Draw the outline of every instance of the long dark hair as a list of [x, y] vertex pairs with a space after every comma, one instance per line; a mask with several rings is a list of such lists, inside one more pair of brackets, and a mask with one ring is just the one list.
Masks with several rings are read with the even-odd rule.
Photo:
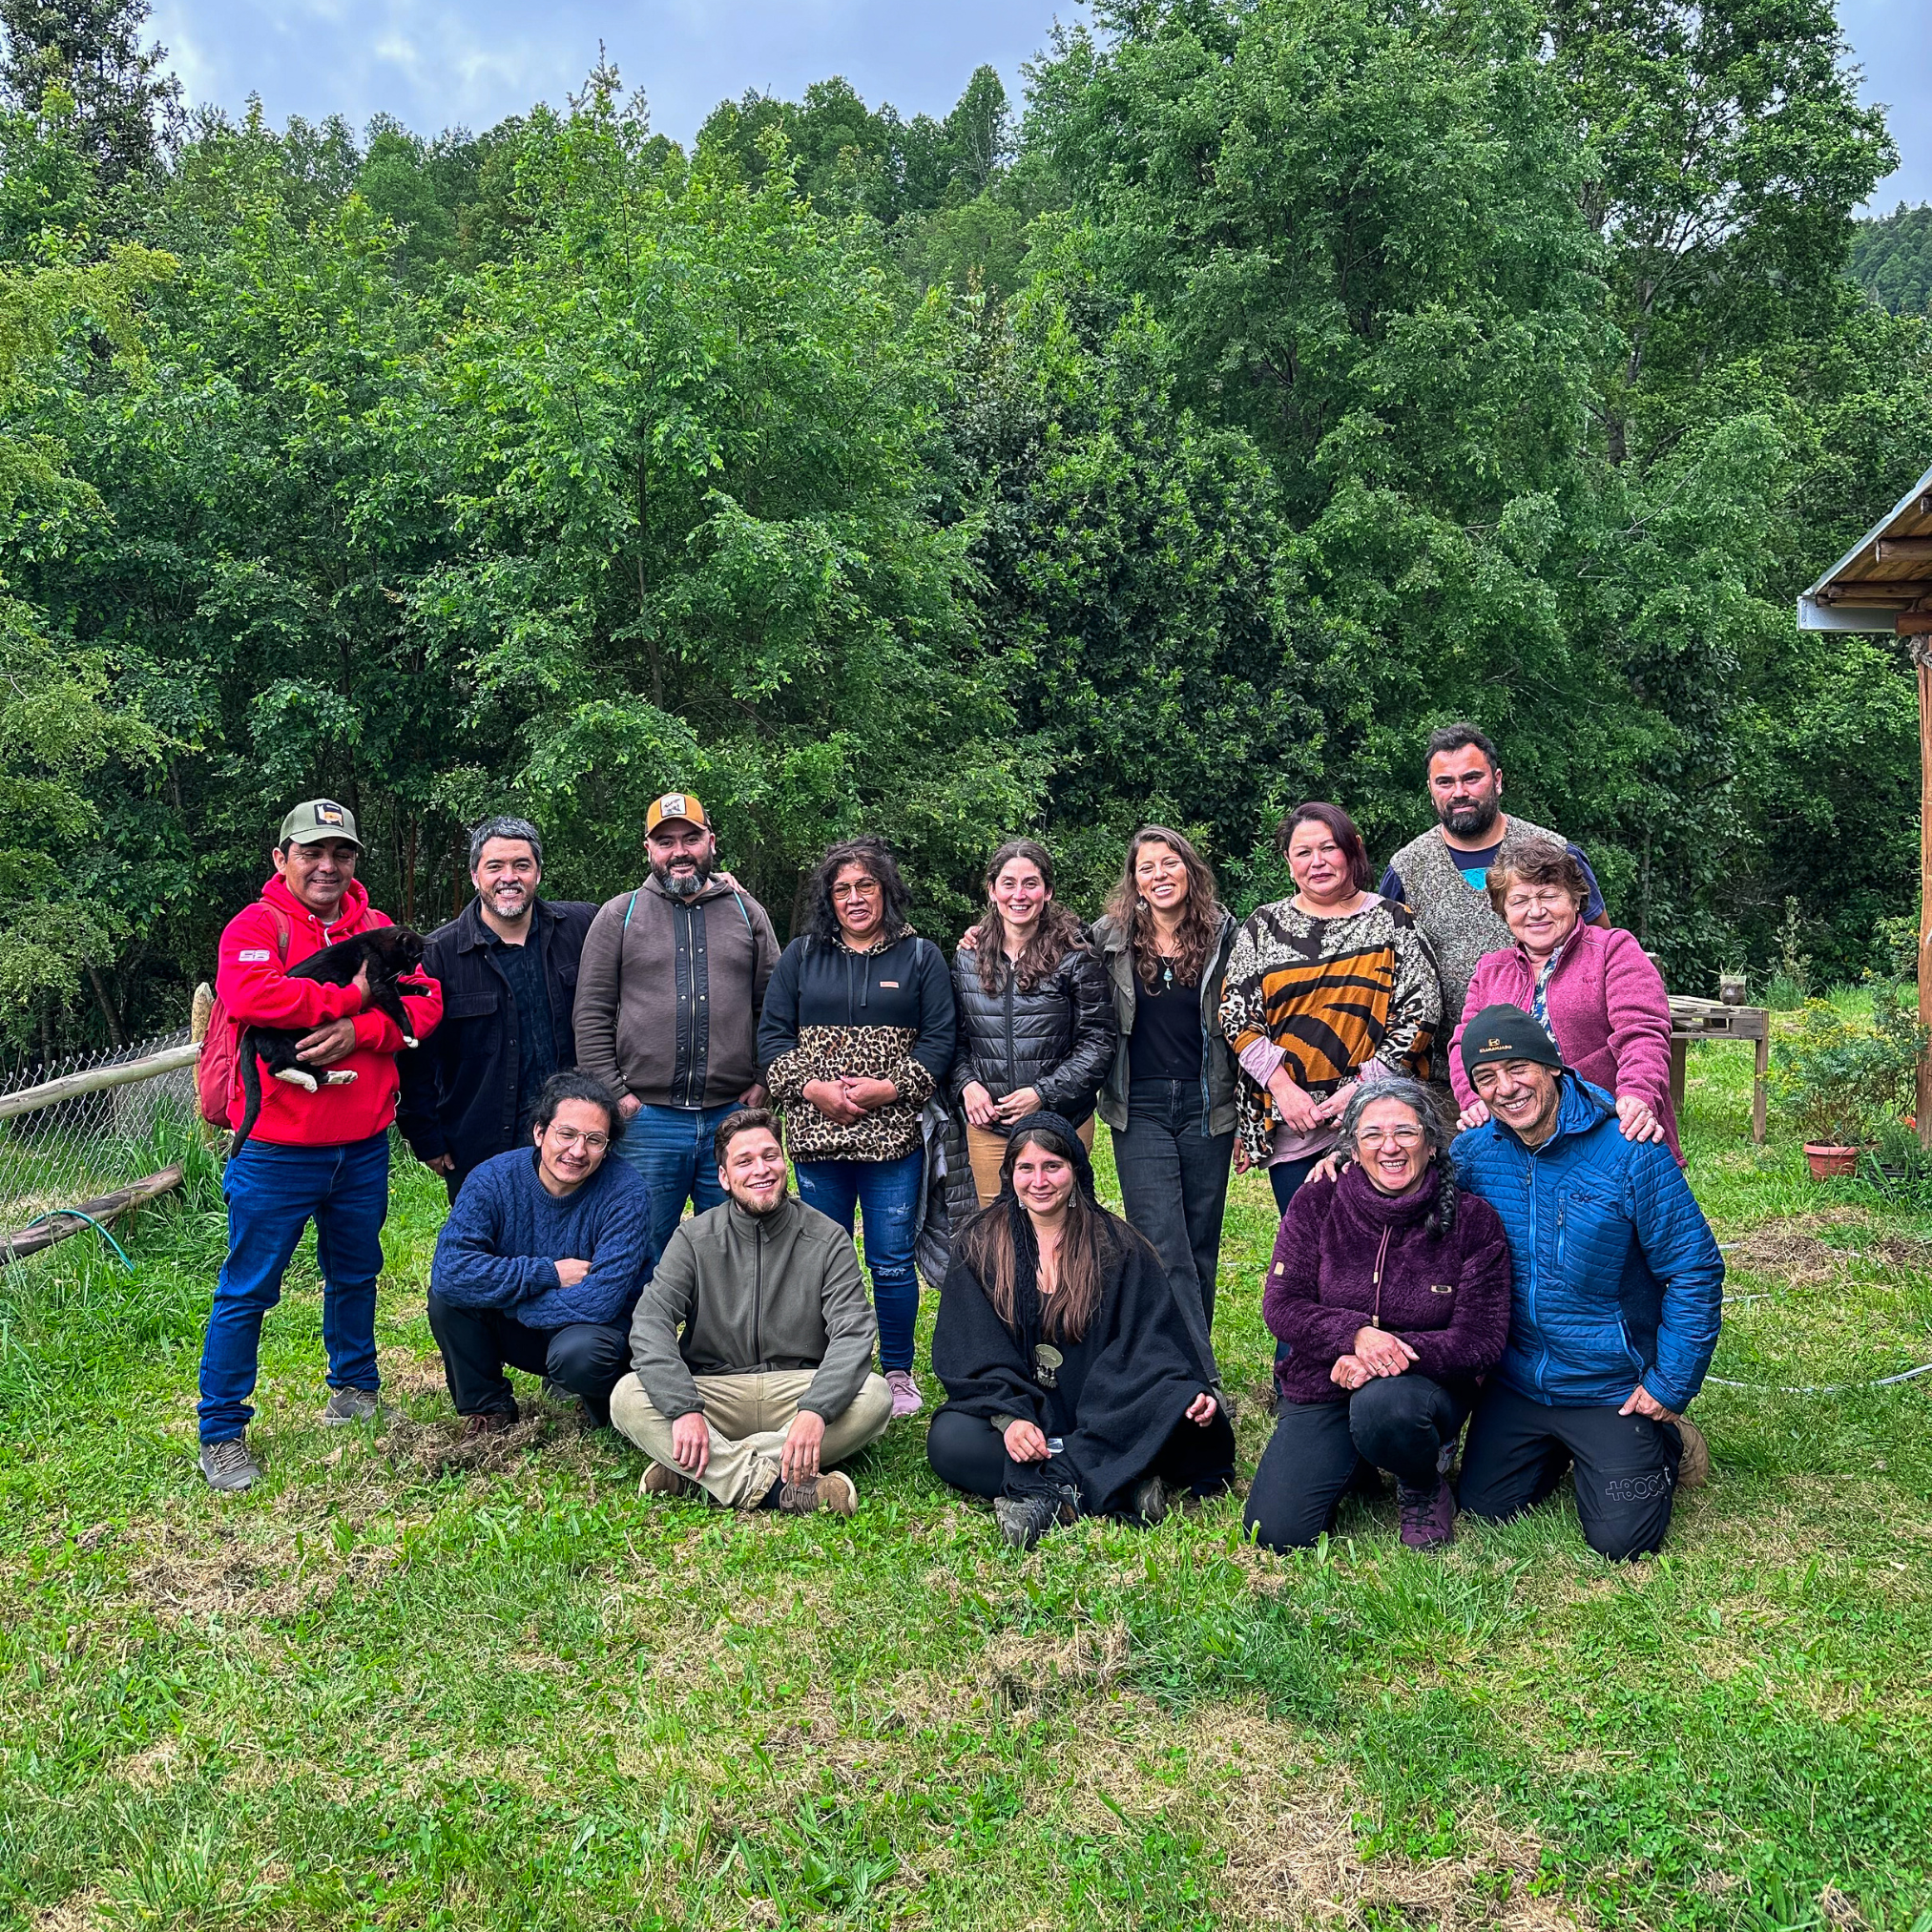
[[808, 891], [811, 937], [833, 943], [842, 936], [833, 901], [833, 886], [841, 870], [856, 864], [880, 884], [883, 903], [882, 925], [884, 941], [891, 942], [906, 930], [910, 896], [889, 846], [879, 837], [863, 835], [830, 845], [814, 870]]
[[[1052, 858], [1038, 841], [1023, 837], [1007, 841], [993, 854], [984, 878], [988, 896], [987, 907], [974, 930], [977, 970], [983, 991], [989, 993], [996, 989], [1004, 961], [1004, 930], [1000, 911], [990, 897], [991, 887], [1006, 865], [1019, 859], [1032, 863], [1039, 871], [1049, 895], [1055, 886]], [[1068, 952], [1082, 943], [1080, 922], [1073, 913], [1050, 897], [1043, 907], [1033, 934], [1013, 965], [1019, 989], [1029, 992], [1057, 967]]]
[[1276, 841], [1285, 860], [1296, 828], [1304, 821], [1319, 821], [1332, 833], [1349, 865], [1354, 885], [1358, 891], [1371, 891], [1375, 879], [1362, 837], [1349, 815], [1340, 807], [1326, 801], [1309, 800], [1298, 806], [1282, 820]]
[[1076, 1340], [1085, 1335], [1099, 1306], [1107, 1274], [1134, 1231], [1100, 1206], [1091, 1190], [1091, 1168], [1084, 1148], [1049, 1127], [1033, 1125], [1019, 1129], [1008, 1141], [1001, 1168], [1001, 1196], [968, 1221], [960, 1236], [960, 1257], [975, 1276], [1003, 1324], [1017, 1333], [1015, 1310], [1022, 1240], [1028, 1244], [1027, 1265], [1038, 1265], [1030, 1223], [1013, 1190], [1012, 1172], [1021, 1149], [1031, 1144], [1069, 1163], [1076, 1176], [1058, 1250], [1058, 1280], [1054, 1294], [1041, 1298], [1040, 1330], [1044, 1339]]
[[1222, 916], [1212, 869], [1186, 837], [1160, 824], [1143, 825], [1129, 841], [1121, 874], [1105, 910], [1115, 930], [1126, 937], [1140, 982], [1151, 985], [1161, 973], [1154, 921], [1142, 904], [1135, 877], [1136, 861], [1144, 844], [1164, 843], [1181, 860], [1188, 883], [1188, 895], [1176, 937], [1178, 949], [1174, 961], [1174, 977], [1183, 985], [1197, 986], [1221, 927]]

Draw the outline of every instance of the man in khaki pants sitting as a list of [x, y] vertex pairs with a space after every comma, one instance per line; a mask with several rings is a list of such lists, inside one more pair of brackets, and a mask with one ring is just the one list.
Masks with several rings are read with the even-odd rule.
[[612, 1423], [653, 1459], [640, 1486], [651, 1494], [707, 1494], [716, 1506], [853, 1514], [858, 1495], [850, 1478], [833, 1466], [880, 1437], [890, 1419], [890, 1390], [870, 1368], [878, 1331], [853, 1243], [840, 1225], [790, 1196], [777, 1118], [764, 1109], [744, 1109], [728, 1115], [716, 1130], [717, 1165], [728, 1200], [678, 1225], [636, 1303], [631, 1332], [633, 1373], [620, 1380], [611, 1396]]

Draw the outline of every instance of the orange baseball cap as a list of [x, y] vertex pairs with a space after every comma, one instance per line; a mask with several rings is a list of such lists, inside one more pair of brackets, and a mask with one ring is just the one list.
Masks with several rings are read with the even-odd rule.
[[654, 800], [647, 811], [645, 828], [647, 837], [668, 820], [684, 821], [702, 829], [711, 829], [702, 804], [696, 796], [685, 792], [669, 792]]

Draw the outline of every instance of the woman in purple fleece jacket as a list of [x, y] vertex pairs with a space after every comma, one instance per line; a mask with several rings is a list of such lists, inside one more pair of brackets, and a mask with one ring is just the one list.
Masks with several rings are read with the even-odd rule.
[[1444, 1473], [1482, 1377], [1503, 1355], [1510, 1308], [1510, 1266], [1502, 1222], [1487, 1202], [1457, 1189], [1448, 1156], [1449, 1128], [1424, 1086], [1400, 1077], [1360, 1089], [1341, 1116], [1340, 1140], [1354, 1157], [1335, 1180], [1311, 1180], [1296, 1194], [1282, 1218], [1264, 1292], [1264, 1319], [1288, 1352], [1277, 1362], [1278, 1423], [1252, 1485], [1244, 1520], [1261, 1545], [1278, 1550], [1313, 1544], [1330, 1523], [1337, 1504], [1363, 1464], [1397, 1476], [1403, 1545], [1429, 1549], [1451, 1541], [1457, 1506]]

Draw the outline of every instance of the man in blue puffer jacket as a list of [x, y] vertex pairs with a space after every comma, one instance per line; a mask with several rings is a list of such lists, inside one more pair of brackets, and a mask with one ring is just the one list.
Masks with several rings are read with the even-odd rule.
[[540, 1091], [531, 1119], [532, 1145], [488, 1158], [467, 1176], [437, 1241], [427, 1311], [466, 1440], [509, 1427], [519, 1414], [504, 1367], [538, 1373], [580, 1399], [595, 1423], [609, 1423], [609, 1393], [629, 1369], [629, 1323], [651, 1260], [648, 1186], [628, 1163], [605, 1157], [625, 1130], [615, 1098], [600, 1081], [579, 1070], [554, 1074]]
[[1680, 1416], [1702, 1383], [1718, 1337], [1724, 1267], [1715, 1239], [1667, 1146], [1624, 1139], [1611, 1096], [1565, 1069], [1549, 1034], [1520, 1008], [1494, 1005], [1468, 1020], [1462, 1044], [1465, 1070], [1492, 1117], [1457, 1137], [1452, 1153], [1462, 1185], [1489, 1202], [1503, 1220], [1512, 1261], [1511, 1320], [1506, 1349], [1473, 1415], [1464, 1453], [1460, 1507], [1480, 1517], [1509, 1518], [1546, 1499], [1572, 1463], [1580, 1524], [1589, 1547], [1614, 1561], [1656, 1551], [1669, 1527], [1687, 1429]]

